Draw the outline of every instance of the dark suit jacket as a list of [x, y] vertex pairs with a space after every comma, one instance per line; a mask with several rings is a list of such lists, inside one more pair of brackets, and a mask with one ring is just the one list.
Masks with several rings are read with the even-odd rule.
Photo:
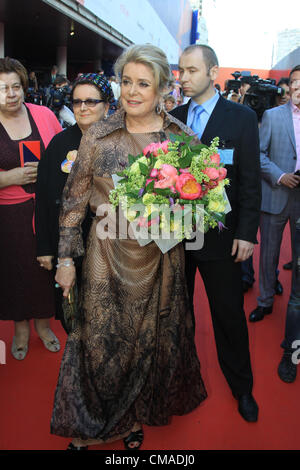
[[42, 85], [45, 87], [48, 87], [52, 85], [53, 84], [52, 79], [52, 77], [51, 72], [47, 72], [44, 76], [42, 81]]
[[[197, 259], [204, 260], [225, 258], [230, 256], [234, 238], [257, 243], [256, 236], [258, 228], [260, 215], [261, 189], [258, 125], [256, 113], [246, 106], [232, 102], [220, 97], [207, 124], [201, 139], [202, 143], [209, 145], [214, 137], [218, 136], [220, 140], [220, 148], [234, 148], [234, 157], [232, 165], [226, 165], [227, 171], [227, 176], [230, 180], [230, 185], [225, 188], [231, 205], [232, 210], [226, 217], [226, 229], [220, 232], [216, 229], [211, 230], [205, 235], [203, 249], [193, 252]], [[186, 124], [190, 100], [187, 104], [176, 108], [169, 113]]]

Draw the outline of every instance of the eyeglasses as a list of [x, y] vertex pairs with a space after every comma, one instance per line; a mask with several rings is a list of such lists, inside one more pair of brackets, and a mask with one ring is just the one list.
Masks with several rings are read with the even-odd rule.
[[92, 99], [83, 100], [79, 99], [73, 99], [72, 101], [73, 107], [81, 107], [83, 103], [88, 107], [91, 108], [95, 107], [98, 103], [104, 102], [104, 100]]

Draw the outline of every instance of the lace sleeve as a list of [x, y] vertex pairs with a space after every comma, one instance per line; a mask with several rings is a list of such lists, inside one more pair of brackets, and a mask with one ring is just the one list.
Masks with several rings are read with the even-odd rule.
[[58, 256], [62, 258], [67, 257], [78, 257], [84, 254], [81, 225], [86, 213], [87, 207], [92, 189], [93, 173], [93, 163], [95, 159], [95, 138], [92, 132], [87, 131], [81, 141], [76, 160], [73, 166], [64, 189], [61, 209], [59, 221], [59, 231], [60, 237], [58, 251]]

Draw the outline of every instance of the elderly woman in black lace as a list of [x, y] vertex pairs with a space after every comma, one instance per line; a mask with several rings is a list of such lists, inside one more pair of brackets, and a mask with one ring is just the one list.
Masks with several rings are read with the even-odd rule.
[[[56, 263], [59, 237], [59, 228], [58, 223], [62, 192], [72, 167], [73, 161], [75, 161], [82, 136], [92, 124], [101, 120], [108, 114], [109, 104], [113, 99], [113, 94], [109, 82], [99, 74], [89, 73], [80, 75], [73, 83], [71, 97], [76, 124], [66, 129], [51, 140], [39, 165], [37, 183], [35, 220], [36, 221], [37, 260], [45, 270], [51, 271]], [[60, 319], [65, 330], [69, 334], [69, 325], [65, 322], [61, 304], [62, 300], [61, 290], [56, 289], [56, 318]], [[83, 238], [85, 242], [90, 226], [90, 214], [88, 213], [82, 225]], [[80, 286], [81, 258], [76, 258], [76, 265], [77, 285]]]
[[[142, 248], [136, 240], [119, 238], [98, 239], [96, 229], [101, 216], [96, 214], [90, 231], [83, 266], [80, 307], [81, 321], [79, 326], [69, 335], [61, 367], [51, 424], [52, 434], [74, 437], [69, 449], [83, 449], [87, 446], [124, 438], [125, 448], [139, 448], [143, 439], [142, 425], [156, 426], [168, 424], [172, 415], [182, 415], [195, 409], [206, 396], [194, 342], [193, 327], [185, 285], [183, 247], [178, 245], [164, 255], [153, 241]], [[80, 226], [88, 204], [95, 215], [98, 206], [108, 202], [109, 193], [113, 186], [112, 175], [121, 170], [131, 154], [138, 154], [148, 143], [166, 140], [171, 133], [191, 132], [188, 128], [162, 110], [163, 96], [170, 78], [170, 69], [164, 52], [152, 45], [135, 45], [126, 50], [116, 63], [116, 71], [121, 80], [121, 100], [122, 108], [104, 122], [92, 126], [83, 137], [79, 150], [79, 157], [75, 163], [65, 188], [60, 219], [59, 263], [56, 278], [66, 297], [75, 280], [74, 258], [83, 254]]]

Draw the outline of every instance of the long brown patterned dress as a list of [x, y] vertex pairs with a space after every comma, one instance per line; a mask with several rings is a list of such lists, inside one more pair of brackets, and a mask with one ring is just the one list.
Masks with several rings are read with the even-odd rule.
[[[168, 425], [171, 415], [183, 415], [195, 409], [207, 396], [200, 374], [200, 367], [194, 342], [192, 320], [189, 309], [184, 273], [184, 255], [181, 243], [164, 255], [153, 242], [142, 248], [135, 239], [102, 239], [97, 238], [96, 227], [101, 217], [96, 215], [91, 228], [84, 261], [80, 313], [83, 321], [68, 337], [60, 372], [51, 424], [51, 433], [63, 436], [108, 440], [130, 431], [135, 422], [151, 425]], [[162, 131], [146, 134], [129, 134], [125, 126], [124, 111], [118, 111], [106, 121], [92, 126], [82, 139], [79, 154], [65, 187], [60, 224], [59, 257], [75, 257], [83, 253], [80, 226], [88, 202], [95, 215], [99, 204], [108, 202], [108, 195], [113, 186], [111, 175], [122, 169], [128, 160], [128, 154], [138, 154], [149, 143], [165, 140], [170, 133], [180, 133], [187, 128], [174, 118], [166, 114]]]

